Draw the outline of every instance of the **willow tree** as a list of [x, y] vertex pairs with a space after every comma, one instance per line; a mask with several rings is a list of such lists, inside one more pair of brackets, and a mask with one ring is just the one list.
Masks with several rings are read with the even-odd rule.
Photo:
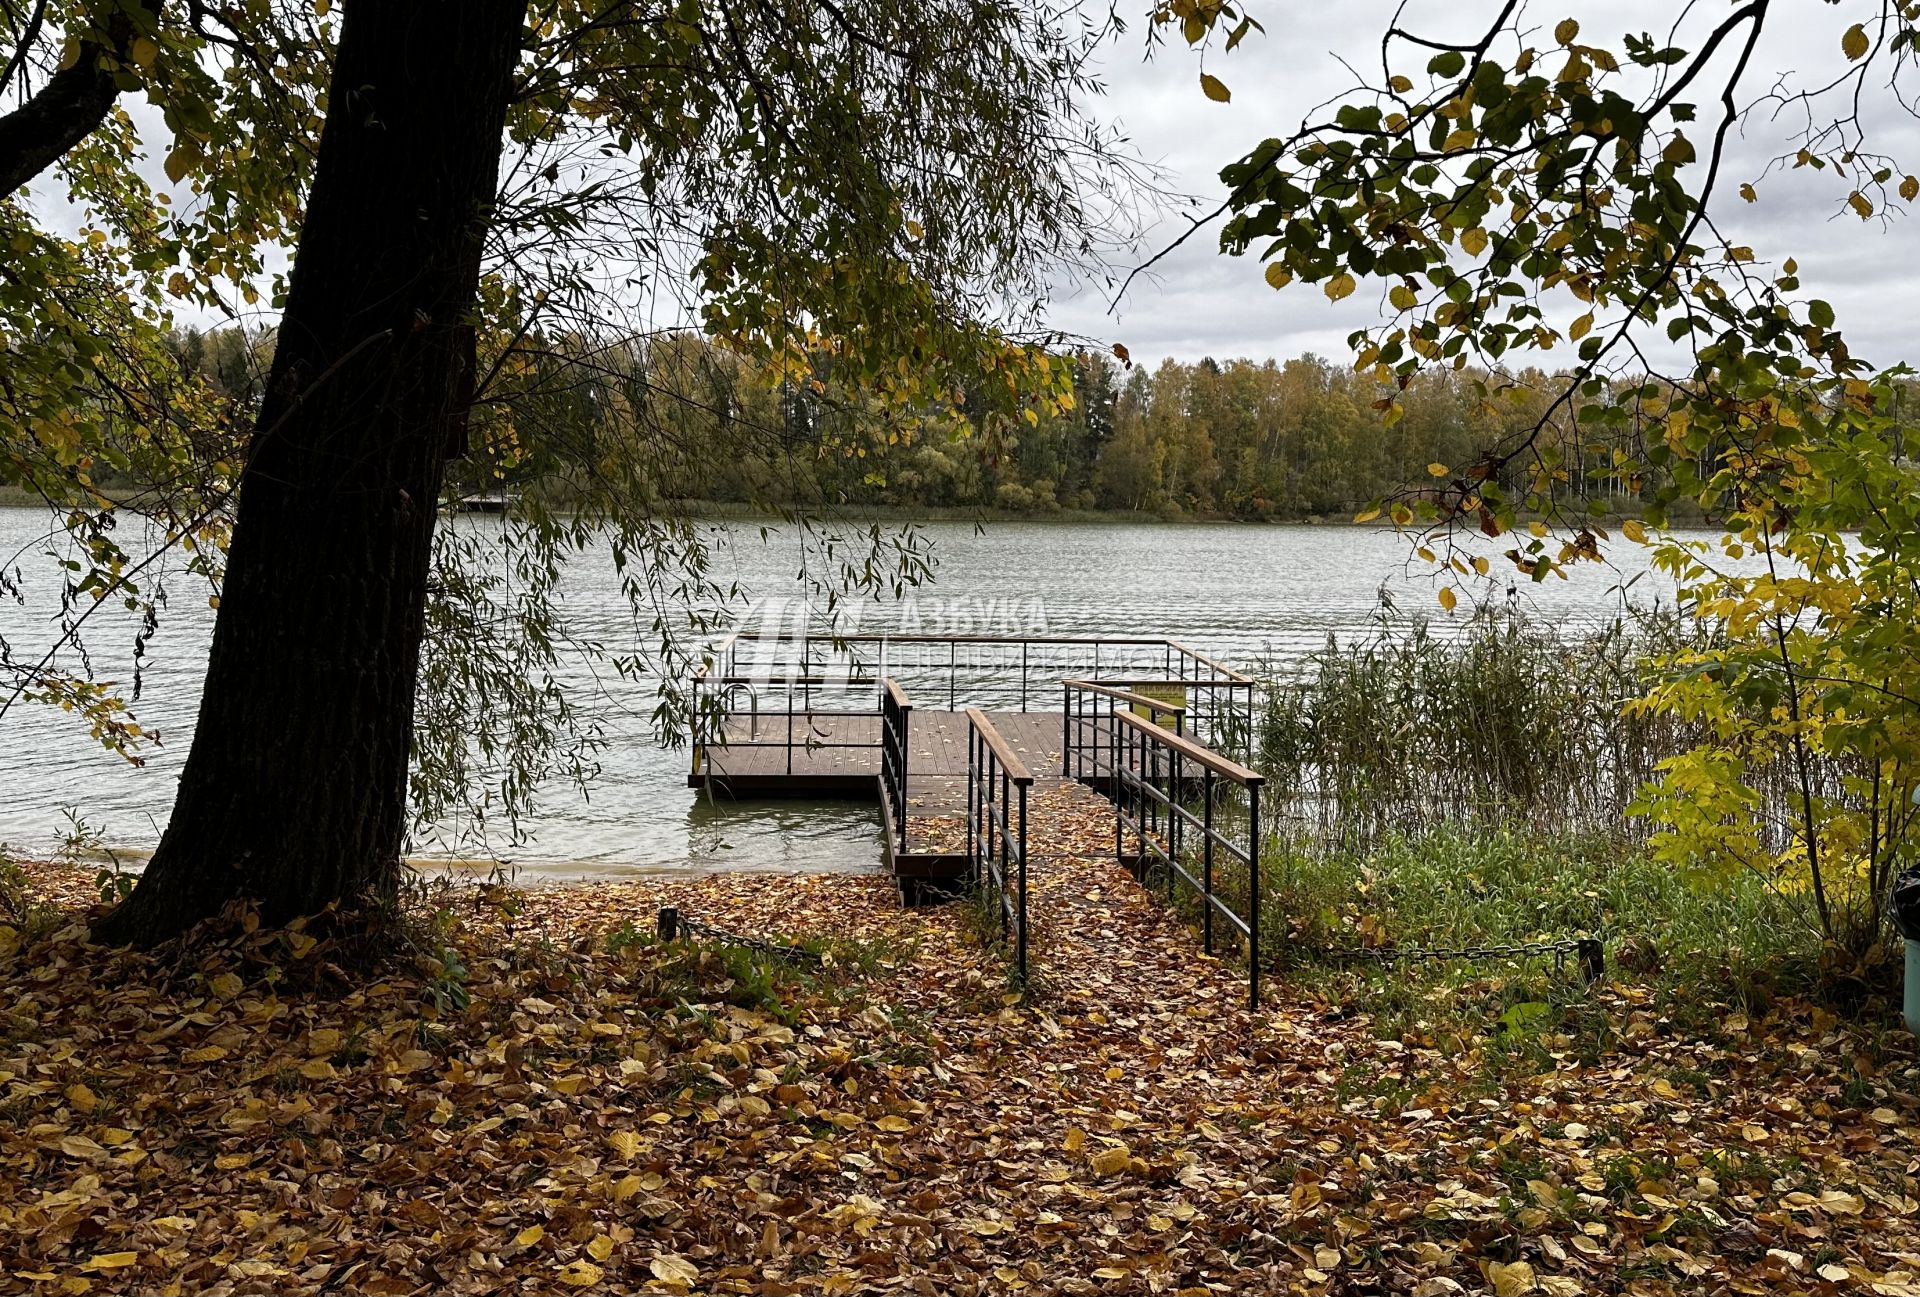
[[[1819, 932], [1858, 952], [1877, 943], [1887, 879], [1920, 857], [1920, 558], [1913, 527], [1920, 480], [1907, 444], [1904, 367], [1877, 373], [1842, 337], [1832, 305], [1804, 293], [1791, 249], [1754, 249], [1728, 233], [1728, 209], [1766, 203], [1794, 176], [1825, 181], [1836, 218], [1873, 222], [1920, 198], [1920, 179], [1892, 155], [1889, 122], [1912, 114], [1917, 9], [1901, 0], [1862, 0], [1792, 13], [1822, 35], [1794, 45], [1805, 71], [1765, 66], [1762, 40], [1791, 10], [1770, 0], [1747, 0], [1717, 11], [1687, 7], [1659, 34], [1599, 31], [1607, 12], [1536, 22], [1516, 0], [1431, 31], [1389, 23], [1367, 82], [1291, 134], [1266, 140], [1221, 173], [1229, 192], [1215, 213], [1226, 253], [1258, 255], [1275, 290], [1310, 283], [1336, 301], [1375, 284], [1384, 322], [1351, 335], [1355, 367], [1376, 377], [1382, 418], [1400, 417], [1399, 393], [1422, 368], [1559, 363], [1557, 389], [1537, 418], [1361, 513], [1428, 530], [1434, 560], [1461, 578], [1502, 559], [1536, 581], [1603, 553], [1610, 518], [1602, 500], [1588, 517], [1563, 517], [1557, 488], [1585, 461], [1643, 498], [1644, 516], [1618, 522], [1629, 540], [1652, 544], [1720, 645], [1681, 653], [1641, 706], [1681, 716], [1708, 732], [1700, 750], [1672, 762], [1642, 806], [1657, 819], [1656, 848], [1680, 866], [1754, 867], [1808, 900]], [[1246, 36], [1245, 17], [1228, 6], [1177, 0], [1157, 10], [1158, 23], [1202, 48]], [[1648, 534], [1684, 498], [1725, 528], [1715, 546]], [[1741, 175], [1732, 143], [1772, 131], [1777, 153]], [[1574, 461], [1548, 432], [1556, 419], [1577, 430]], [[1479, 385], [1483, 403], [1504, 399], [1498, 379]], [[1208, 73], [1208, 94], [1229, 95], [1228, 82]]]
[[[1086, 50], [1102, 31], [1070, 12], [960, 2], [663, 4], [565, 0], [530, 13], [522, 0], [356, 0], [319, 28], [331, 74], [309, 191], [290, 181], [299, 231], [265, 395], [246, 444], [200, 716], [171, 821], [136, 890], [98, 925], [103, 939], [149, 943], [176, 935], [235, 901], [252, 902], [269, 922], [333, 907], [346, 914], [394, 892], [407, 820], [408, 779], [442, 488], [449, 460], [464, 456], [497, 477], [533, 461], [576, 480], [568, 510], [537, 514], [522, 533], [547, 571], [600, 536], [639, 606], [698, 600], [714, 587], [683, 575], [699, 537], [634, 505], [621, 452], [601, 439], [583, 455], [564, 427], [527, 426], [516, 392], [562, 371], [588, 383], [663, 298], [782, 388], [825, 389], [818, 367], [880, 408], [926, 412], [975, 391], [1010, 418], [1070, 401], [1066, 368], [1020, 336], [1060, 260], [1090, 253], [1103, 223], [1107, 139], [1078, 115]], [[240, 117], [174, 148], [217, 189], [223, 158], [248, 159], [268, 147]], [[221, 258], [189, 255], [168, 284], [188, 292]], [[684, 662], [693, 650], [673, 640], [651, 650]]]
[[[50, 0], [0, 7], [0, 343], [6, 358], [0, 390], [0, 485], [47, 504], [48, 529], [29, 549], [45, 550], [63, 598], [52, 645], [0, 643], [0, 723], [16, 705], [54, 704], [75, 712], [109, 750], [138, 763], [154, 738], [133, 721], [141, 650], [165, 607], [173, 578], [216, 587], [251, 410], [181, 363], [169, 348], [170, 305], [185, 297], [206, 310], [245, 311], [270, 292], [270, 255], [289, 238], [303, 201], [330, 52], [310, 3], [209, 7], [172, 0]], [[132, 685], [94, 677], [83, 637], [102, 613], [132, 613]], [[176, 205], [147, 182], [140, 163], [150, 144], [161, 146], [161, 170], [192, 201]], [[146, 120], [165, 135], [144, 141], [132, 113], [144, 101]], [[10, 579], [26, 551], [0, 557]], [[252, 148], [255, 132], [276, 147]]]

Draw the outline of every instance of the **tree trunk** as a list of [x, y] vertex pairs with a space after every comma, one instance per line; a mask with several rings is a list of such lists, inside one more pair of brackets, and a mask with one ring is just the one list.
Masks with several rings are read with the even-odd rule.
[[478, 273], [497, 177], [506, 106], [527, 0], [348, 0], [330, 89], [329, 108], [274, 359], [245, 474], [197, 726], [169, 825], [136, 890], [96, 927], [100, 940], [152, 944], [183, 932], [237, 898], [257, 902], [268, 924], [393, 893], [400, 871], [413, 710], [432, 536], [448, 445], [464, 421]]

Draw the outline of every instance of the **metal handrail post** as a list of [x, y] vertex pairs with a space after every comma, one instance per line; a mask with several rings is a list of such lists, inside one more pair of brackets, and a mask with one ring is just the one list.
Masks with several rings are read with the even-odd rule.
[[[1169, 844], [1172, 860], [1176, 862], [1181, 861], [1182, 817], [1175, 812], [1174, 804], [1180, 793], [1182, 782], [1181, 754], [1176, 750], [1169, 762], [1168, 813], [1168, 828]], [[1178, 874], [1175, 869], [1170, 867], [1167, 880], [1169, 903], [1174, 899]]]
[[1260, 970], [1259, 921], [1261, 905], [1259, 860], [1260, 854], [1260, 784], [1254, 783], [1249, 788], [1249, 824], [1248, 865], [1250, 894], [1248, 924], [1250, 984], [1250, 1007], [1255, 1010], [1259, 1009]]
[[1203, 773], [1203, 890], [1205, 899], [1203, 906], [1203, 949], [1211, 956], [1214, 947], [1212, 895], [1213, 888], [1214, 835], [1213, 824], [1213, 788], [1214, 772], [1208, 767]]
[[1062, 778], [1072, 777], [1072, 765], [1073, 733], [1077, 719], [1073, 714], [1073, 692], [1070, 687], [1063, 685], [1063, 702], [1062, 715], [1063, 725]]
[[999, 754], [994, 753], [994, 763], [1002, 779], [996, 811], [999, 818], [998, 837], [1000, 867], [997, 875], [1000, 891], [1000, 909], [1003, 941], [1008, 937], [1010, 928], [1009, 902], [1005, 894], [1010, 871], [1009, 864], [1008, 826], [1006, 820], [1010, 789], [1009, 772], [999, 763]]
[[976, 792], [978, 780], [977, 776], [976, 747], [978, 737], [970, 726], [968, 732], [968, 771], [966, 809], [967, 823], [967, 856], [975, 888], [979, 887], [979, 863], [976, 840], [978, 809]]
[[1019, 912], [1016, 961], [1023, 992], [1027, 984], [1028, 920], [1027, 815], [1028, 785], [1023, 783], [1019, 787], [1018, 854], [1018, 908]]

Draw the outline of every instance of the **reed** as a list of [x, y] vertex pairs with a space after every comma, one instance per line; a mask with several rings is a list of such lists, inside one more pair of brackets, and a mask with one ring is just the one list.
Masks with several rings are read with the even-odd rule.
[[1390, 836], [1417, 836], [1442, 825], [1637, 835], [1644, 832], [1626, 809], [1660, 762], [1698, 741], [1690, 727], [1667, 718], [1624, 715], [1621, 705], [1644, 688], [1649, 657], [1676, 648], [1698, 625], [1665, 609], [1591, 628], [1555, 628], [1508, 606], [1483, 607], [1458, 628], [1439, 629], [1424, 620], [1398, 618], [1387, 608], [1368, 632], [1344, 641], [1336, 638], [1291, 671], [1263, 670], [1263, 699], [1256, 725], [1256, 761], [1267, 775], [1272, 821], [1282, 836], [1357, 851]]

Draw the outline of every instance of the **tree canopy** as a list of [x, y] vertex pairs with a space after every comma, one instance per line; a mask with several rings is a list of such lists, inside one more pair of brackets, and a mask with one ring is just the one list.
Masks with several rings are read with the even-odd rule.
[[[1872, 94], [1910, 116], [1917, 11], [1894, 0], [1837, 7], [1827, 27], [1840, 71], [1804, 84], [1754, 63], [1761, 38], [1784, 10], [1768, 0], [1746, 0], [1722, 15], [1683, 10], [1665, 35], [1602, 32], [1572, 16], [1537, 26], [1519, 0], [1506, 0], [1445, 31], [1415, 30], [1397, 16], [1381, 35], [1378, 69], [1291, 134], [1263, 141], [1221, 173], [1229, 192], [1216, 211], [1224, 252], [1257, 255], [1272, 288], [1309, 283], [1336, 301], [1371, 283], [1383, 292], [1384, 322], [1351, 335], [1354, 367], [1405, 391], [1428, 368], [1496, 367], [1567, 345], [1574, 356], [1533, 422], [1366, 510], [1455, 541], [1463, 532], [1501, 538], [1534, 510], [1569, 524], [1558, 537], [1538, 528], [1504, 555], [1533, 579], [1604, 554], [1610, 500], [1589, 494], [1586, 517], [1567, 517], [1562, 487], [1580, 469], [1549, 429], [1570, 415], [1582, 459], [1626, 480], [1656, 525], [1684, 501], [1725, 525], [1717, 546], [1650, 536], [1637, 518], [1620, 524], [1628, 541], [1653, 544], [1715, 642], [1671, 657], [1668, 682], [1635, 705], [1709, 725], [1710, 740], [1670, 765], [1642, 808], [1668, 826], [1660, 845], [1682, 866], [1752, 867], [1811, 897], [1821, 931], [1856, 952], [1879, 940], [1886, 883], [1920, 856], [1920, 645], [1913, 640], [1920, 567], [1908, 526], [1920, 480], [1905, 440], [1906, 367], [1877, 370], [1848, 346], [1830, 303], [1806, 295], [1787, 249], [1775, 260], [1727, 234], [1724, 205], [1759, 202], [1784, 172], [1830, 177], [1835, 210], [1865, 221], [1920, 198], [1920, 182], [1871, 135], [1861, 102]], [[1247, 22], [1231, 5], [1175, 0], [1155, 14], [1195, 46], [1236, 45]], [[1775, 759], [1788, 765], [1802, 795], [1790, 824], [1754, 825], [1753, 772]], [[1728, 141], [1744, 129], [1781, 129], [1780, 155], [1756, 177], [1729, 174]], [[1424, 549], [1465, 577], [1468, 560], [1451, 544]], [[1387, 423], [1404, 417], [1405, 403], [1390, 392], [1378, 406]]]
[[[426, 683], [439, 737], [418, 745], [416, 803], [518, 807], [542, 764], [582, 738], [552, 704], [551, 655], [574, 643], [551, 593], [568, 556], [605, 552], [620, 570], [638, 620], [622, 666], [673, 675], [698, 653], [699, 631], [738, 594], [708, 576], [704, 541], [684, 517], [662, 509], [627, 457], [578, 415], [619, 406], [648, 418], [611, 358], [657, 330], [697, 325], [770, 390], [840, 393], [898, 421], [937, 419], [959, 402], [1030, 424], [1071, 404], [1068, 367], [1041, 346], [1035, 309], [1062, 267], [1088, 262], [1124, 214], [1132, 181], [1115, 138], [1087, 114], [1087, 54], [1109, 26], [1076, 10], [979, 4], [567, 3], [529, 7], [503, 94], [499, 173], [472, 269], [474, 305], [441, 319], [423, 305], [418, 327], [465, 351], [445, 453], [481, 481], [531, 463], [571, 483], [564, 509], [530, 508], [491, 553], [444, 529], [436, 533], [425, 626], [439, 631]], [[0, 172], [32, 182], [5, 200], [11, 265], [0, 332], [15, 358], [0, 417], [0, 479], [59, 506], [48, 548], [65, 568], [69, 615], [49, 653], [6, 659], [8, 697], [79, 705], [108, 745], [131, 752], [143, 737], [119, 693], [88, 677], [74, 645], [97, 606], [159, 615], [163, 575], [183, 555], [234, 624], [228, 532], [270, 490], [248, 476], [268, 448], [343, 434], [370, 411], [312, 412], [330, 383], [401, 343], [398, 327], [324, 326], [331, 343], [290, 348], [288, 331], [317, 328], [295, 311], [330, 128], [404, 111], [390, 86], [338, 80], [343, 33], [393, 17], [378, 5], [257, 6], [218, 21], [194, 3], [76, 0], [7, 11], [9, 126], [59, 113], [63, 134], [0, 159]], [[257, 411], [163, 346], [174, 303], [246, 317], [284, 310]], [[878, 532], [821, 556], [828, 585], [899, 580], [899, 556]], [[409, 44], [460, 37], [450, 11], [428, 6], [401, 27]], [[431, 512], [441, 470], [389, 484]], [[662, 729], [682, 732], [692, 719], [670, 686], [661, 703]], [[342, 201], [374, 219], [390, 196], [363, 185]], [[160, 157], [171, 193], [141, 178], [146, 150]], [[136, 483], [111, 497], [94, 487], [96, 467]], [[138, 517], [154, 519], [151, 545], [126, 544]], [[50, 215], [83, 222], [70, 237]], [[279, 259], [297, 241], [290, 280]]]

